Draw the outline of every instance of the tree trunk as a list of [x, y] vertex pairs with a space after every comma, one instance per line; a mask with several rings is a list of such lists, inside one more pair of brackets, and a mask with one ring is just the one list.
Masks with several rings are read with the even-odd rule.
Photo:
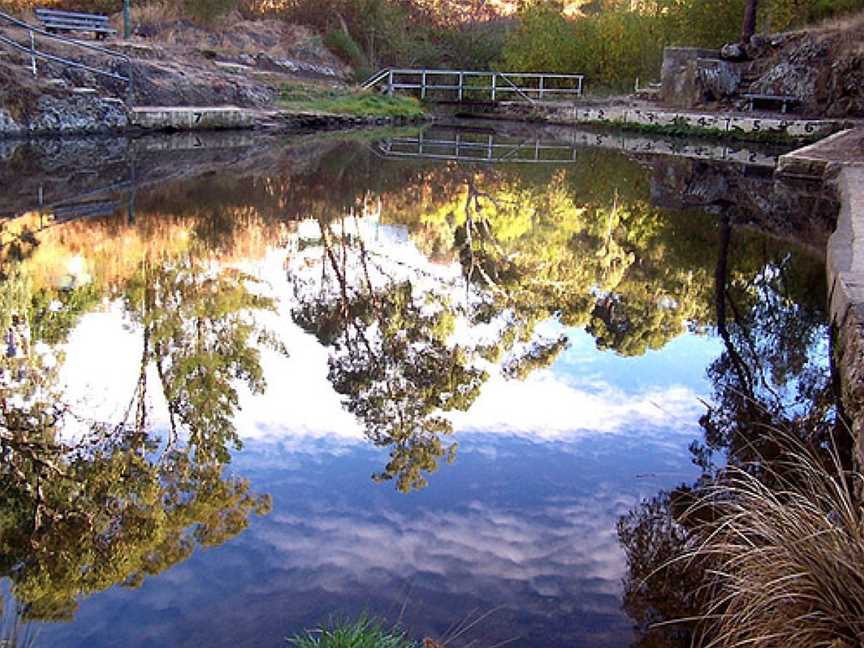
[[756, 29], [757, 10], [758, 6], [758, 0], [747, 0], [742, 27], [741, 38], [741, 44], [746, 45], [754, 34]]

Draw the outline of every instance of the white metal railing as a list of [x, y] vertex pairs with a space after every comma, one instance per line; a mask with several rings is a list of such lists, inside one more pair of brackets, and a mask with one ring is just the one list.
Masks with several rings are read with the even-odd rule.
[[504, 163], [502, 162], [540, 164], [559, 163], [570, 163], [575, 161], [577, 151], [575, 147], [565, 144], [532, 139], [513, 142], [500, 139], [494, 134], [483, 135], [472, 133], [462, 134], [457, 132], [449, 136], [445, 134], [428, 136], [422, 133], [412, 137], [395, 137], [377, 144], [380, 154], [387, 158], [415, 158], [471, 162]]
[[521, 139], [517, 136], [469, 129], [452, 129], [434, 126], [416, 135], [395, 137], [375, 143], [372, 148], [374, 153], [384, 159], [407, 159], [453, 161], [484, 164], [510, 163], [527, 164], [569, 164], [579, 161], [579, 151], [595, 147], [637, 155], [667, 155], [714, 162], [741, 164], [748, 167], [776, 168], [777, 152], [755, 150], [737, 145], [706, 143], [702, 142], [684, 143], [674, 137], [668, 141], [661, 138], [623, 133], [594, 132], [589, 130], [569, 129], [567, 140], [544, 140], [533, 136]]
[[517, 97], [530, 103], [556, 97], [581, 97], [584, 89], [584, 75], [547, 73], [416, 69], [387, 68], [378, 72], [361, 85], [365, 90], [382, 85], [389, 95], [400, 90], [418, 91], [421, 99], [445, 101], [441, 93], [446, 93], [459, 102], [471, 100], [496, 102], [504, 97]]
[[[88, 71], [94, 74], [114, 79], [126, 83], [127, 102], [131, 103], [134, 89], [132, 61], [130, 57], [120, 52], [49, 32], [0, 11], [0, 25], [6, 25], [29, 32], [29, 43], [21, 43], [3, 34], [0, 34], [0, 43], [22, 52], [30, 56], [32, 74], [37, 77], [37, 60], [45, 60], [65, 66]], [[37, 49], [37, 35], [45, 39], [62, 43], [120, 60], [126, 64], [127, 73], [125, 75], [109, 70], [98, 68]]]

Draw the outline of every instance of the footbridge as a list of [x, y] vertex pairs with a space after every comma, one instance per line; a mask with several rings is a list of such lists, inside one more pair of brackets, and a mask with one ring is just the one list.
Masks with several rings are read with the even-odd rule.
[[399, 68], [384, 68], [361, 84], [364, 89], [378, 89], [392, 95], [397, 91], [409, 91], [424, 100], [436, 102], [465, 103], [495, 103], [501, 101], [519, 101], [531, 103], [548, 100], [581, 97], [584, 89], [584, 75], [543, 73]]

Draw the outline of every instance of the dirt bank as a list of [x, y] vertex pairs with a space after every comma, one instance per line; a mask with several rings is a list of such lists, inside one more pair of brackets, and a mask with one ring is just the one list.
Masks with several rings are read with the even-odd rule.
[[[29, 54], [0, 45], [0, 135], [20, 136], [36, 133], [92, 133], [122, 130], [128, 125], [127, 106], [231, 106], [266, 109], [275, 107], [284, 87], [299, 84], [346, 89], [350, 70], [322, 45], [319, 37], [307, 29], [274, 20], [246, 21], [231, 15], [219, 26], [206, 29], [186, 20], [151, 21], [138, 27], [130, 40], [112, 39], [100, 44], [131, 57], [131, 62], [37, 36], [37, 46], [45, 52], [124, 76], [133, 76], [131, 93], [124, 82], [47, 60], [37, 60], [37, 75], [33, 75]], [[8, 27], [0, 29], [0, 34], [29, 46], [28, 31]]]

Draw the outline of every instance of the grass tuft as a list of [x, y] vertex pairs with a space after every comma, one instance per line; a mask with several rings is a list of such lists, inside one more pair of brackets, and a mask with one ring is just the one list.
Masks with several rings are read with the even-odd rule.
[[729, 467], [722, 478], [704, 489], [685, 517], [704, 521], [697, 528], [700, 541], [682, 558], [710, 563], [708, 588], [710, 605], [701, 619], [702, 628], [700, 645], [704, 648], [775, 648], [779, 646], [835, 647], [860, 645], [864, 634], [864, 514], [858, 494], [864, 480], [859, 472], [845, 470], [836, 450], [812, 449], [790, 435], [785, 440], [786, 450], [780, 461], [760, 462], [758, 466]]
[[422, 119], [426, 114], [421, 103], [413, 97], [393, 96], [382, 95], [365, 91], [355, 91], [345, 88], [325, 88], [313, 86], [292, 85], [283, 87], [281, 98], [281, 105], [286, 108], [306, 111], [345, 114], [363, 117], [390, 117], [408, 119]]
[[364, 615], [354, 622], [336, 622], [327, 627], [323, 627], [303, 635], [297, 635], [287, 640], [297, 648], [419, 648], [418, 644], [406, 638], [404, 634], [385, 630], [379, 622]]

